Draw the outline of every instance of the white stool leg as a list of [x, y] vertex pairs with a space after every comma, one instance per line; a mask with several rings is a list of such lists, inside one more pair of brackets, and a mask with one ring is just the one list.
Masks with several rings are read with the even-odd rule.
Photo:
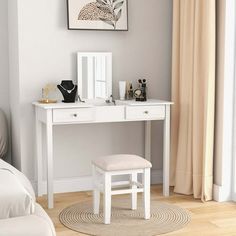
[[[132, 210], [136, 210], [137, 208], [137, 192], [132, 192], [131, 195], [131, 203], [132, 207], [131, 208]], [[130, 180], [132, 181], [130, 182], [137, 182], [137, 173], [132, 173], [131, 176]], [[132, 184], [132, 189], [136, 189], [137, 187], [136, 185]]]
[[144, 214], [144, 218], [146, 219], [150, 219], [150, 168], [146, 168], [145, 170], [144, 168], [143, 177], [143, 186], [144, 190], [143, 195]]
[[105, 173], [104, 176], [104, 195], [103, 199], [104, 203], [103, 205], [104, 219], [104, 224], [110, 224], [111, 212], [111, 177], [110, 173]]
[[96, 182], [97, 184], [97, 178], [96, 169], [94, 165], [92, 165], [92, 169], [93, 181], [93, 210], [94, 214], [99, 214], [100, 197], [100, 192], [97, 188]]

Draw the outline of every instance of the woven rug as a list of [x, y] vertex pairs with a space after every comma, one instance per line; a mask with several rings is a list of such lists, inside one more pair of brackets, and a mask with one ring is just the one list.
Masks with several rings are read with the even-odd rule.
[[[103, 214], [95, 215], [93, 214], [91, 201], [87, 201], [70, 206], [66, 208], [60, 213], [59, 218], [62, 224], [68, 228], [75, 231], [89, 235], [114, 236], [153, 236], [175, 231], [180, 229], [187, 225], [190, 221], [191, 217], [189, 212], [177, 206], [161, 203], [156, 200], [151, 202], [151, 220], [143, 220], [143, 208], [139, 207], [136, 211], [130, 210], [130, 202], [128, 198], [124, 199], [112, 199], [112, 208], [111, 225], [103, 225]], [[140, 200], [137, 206], [142, 206], [142, 202]], [[102, 212], [101, 207], [99, 212]]]

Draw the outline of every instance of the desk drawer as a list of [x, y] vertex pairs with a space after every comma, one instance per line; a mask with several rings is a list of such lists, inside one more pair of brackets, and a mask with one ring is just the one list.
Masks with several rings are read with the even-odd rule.
[[160, 119], [164, 119], [165, 115], [165, 106], [127, 106], [126, 109], [126, 119], [131, 120], [143, 120]]
[[53, 112], [53, 122], [58, 123], [77, 122], [81, 122], [90, 121], [94, 120], [94, 108], [75, 108], [71, 109], [54, 109]]

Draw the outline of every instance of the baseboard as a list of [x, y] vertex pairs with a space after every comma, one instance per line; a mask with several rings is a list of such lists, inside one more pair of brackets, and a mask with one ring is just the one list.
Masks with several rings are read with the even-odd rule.
[[216, 185], [214, 183], [213, 188], [213, 199], [218, 202], [220, 202], [221, 195], [220, 194], [220, 187], [222, 186]]
[[235, 203], [236, 201], [236, 193], [233, 193], [232, 195], [232, 199]]
[[[90, 191], [92, 188], [92, 177], [90, 176], [81, 176], [83, 177], [70, 178], [62, 179], [58, 179], [54, 180], [54, 193], [76, 192], [83, 191]], [[162, 174], [162, 170], [152, 170], [151, 173], [151, 183], [154, 184], [162, 184], [162, 178], [163, 180]], [[47, 184], [45, 180], [42, 185], [42, 190], [43, 194], [46, 194], [47, 190]], [[36, 182], [32, 182], [33, 187], [36, 192], [37, 185]]]
[[228, 188], [214, 184], [213, 187], [213, 199], [218, 202], [223, 202], [233, 200], [232, 198], [235, 196], [232, 196], [230, 188]]
[[[84, 191], [88, 191], [92, 189], [92, 177], [90, 176], [83, 176], [81, 177], [72, 178], [58, 179], [54, 180], [54, 193], [77, 192]], [[47, 185], [46, 181], [43, 181], [42, 186], [42, 194], [46, 194], [47, 192]], [[33, 182], [32, 184], [35, 191], [36, 193], [37, 186], [36, 182]]]

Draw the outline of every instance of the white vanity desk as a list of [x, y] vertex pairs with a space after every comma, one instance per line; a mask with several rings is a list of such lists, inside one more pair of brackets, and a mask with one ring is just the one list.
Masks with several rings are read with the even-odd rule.
[[171, 102], [158, 100], [149, 100], [146, 102], [124, 101], [116, 101], [117, 106], [102, 104], [72, 103], [68, 104], [64, 103], [48, 104], [33, 103], [35, 107], [36, 115], [36, 137], [37, 159], [37, 184], [38, 196], [42, 196], [42, 183], [43, 179], [42, 158], [42, 124], [45, 124], [46, 128], [46, 143], [47, 177], [47, 186], [48, 208], [53, 208], [53, 149], [53, 126], [60, 125], [64, 125], [92, 123], [121, 122], [141, 121], [145, 121], [145, 158], [151, 161], [151, 120], [163, 120], [164, 122], [163, 172], [163, 196], [169, 196], [169, 169], [170, 147], [170, 108]]

